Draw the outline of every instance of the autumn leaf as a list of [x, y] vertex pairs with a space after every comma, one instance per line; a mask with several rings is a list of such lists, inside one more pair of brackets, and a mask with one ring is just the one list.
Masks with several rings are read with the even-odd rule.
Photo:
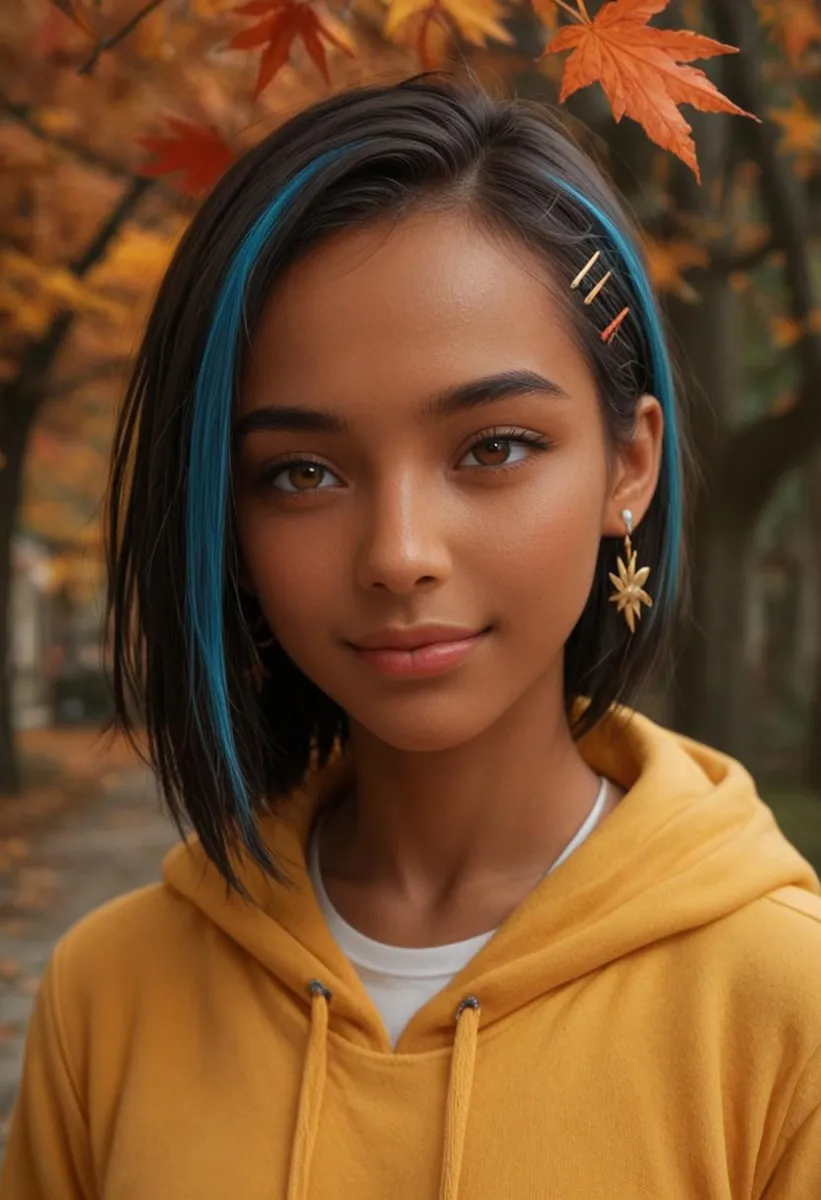
[[771, 40], [780, 41], [792, 65], [796, 64], [813, 42], [821, 40], [821, 7], [818, 0], [758, 0], [756, 6], [762, 23], [770, 28]]
[[427, 68], [436, 64], [441, 55], [431, 56], [430, 43], [435, 29], [444, 29], [447, 34], [455, 32], [475, 46], [484, 47], [488, 38], [506, 44], [513, 44], [514, 38], [498, 19], [505, 15], [503, 7], [495, 0], [392, 0], [386, 17], [385, 32], [389, 38], [401, 37], [408, 22], [415, 22], [418, 30], [415, 43], [423, 65]]
[[453, 44], [454, 31], [434, 8], [430, 6], [413, 14], [397, 28], [391, 36], [393, 42], [400, 45], [407, 45], [413, 48], [424, 70], [429, 70], [442, 66], [446, 61]]
[[169, 12], [161, 8], [151, 13], [139, 23], [131, 37], [132, 44], [137, 53], [143, 58], [154, 59], [173, 56], [174, 48], [169, 36]]
[[199, 17], [208, 18], [222, 14], [235, 7], [235, 0], [189, 0], [189, 5], [194, 14]]
[[186, 119], [171, 116], [166, 119], [172, 136], [162, 137], [143, 137], [138, 139], [139, 144], [155, 156], [155, 161], [142, 165], [141, 174], [152, 177], [157, 177], [176, 172], [182, 172], [181, 189], [189, 194], [195, 194], [208, 190], [233, 162], [235, 157], [234, 153], [214, 128], [202, 126]]
[[48, 318], [56, 308], [74, 309], [85, 314], [102, 316], [117, 322], [123, 320], [128, 310], [125, 306], [99, 293], [85, 283], [69, 270], [59, 266], [47, 266], [11, 248], [0, 251], [0, 262], [3, 274], [3, 286], [0, 290], [0, 311], [7, 311], [14, 315], [18, 324], [25, 329], [27, 305], [31, 305], [32, 322], [38, 331], [42, 328], [43, 318]]
[[580, 0], [577, 14], [562, 5], [576, 16], [576, 22], [562, 28], [544, 49], [544, 54], [572, 50], [565, 64], [560, 101], [593, 82], [600, 82], [617, 123], [626, 115], [639, 123], [653, 142], [679, 157], [700, 177], [691, 128], [677, 106], [686, 103], [703, 112], [723, 112], [752, 117], [719, 92], [702, 70], [682, 64], [735, 51], [737, 49], [691, 31], [659, 29], [647, 25], [648, 20], [665, 9], [669, 0], [609, 0], [591, 20]]
[[97, 35], [96, 32], [82, 12], [72, 0], [51, 0], [52, 5], [55, 7], [84, 32], [92, 38], [96, 39]]
[[155, 229], [146, 229], [133, 224], [127, 227], [122, 236], [116, 240], [106, 258], [88, 274], [87, 279], [96, 288], [134, 289], [136, 283], [155, 285], [167, 269], [173, 251], [182, 231], [182, 222], [175, 234], [166, 235]]
[[803, 101], [797, 99], [789, 109], [771, 109], [769, 115], [785, 131], [780, 144], [780, 150], [798, 154], [821, 154], [821, 118], [809, 109]]
[[555, 0], [531, 0], [533, 9], [542, 24], [549, 33], [553, 33], [558, 26], [559, 8]]
[[301, 39], [307, 53], [327, 83], [331, 83], [324, 41], [353, 58], [355, 52], [352, 43], [338, 26], [334, 30], [329, 21], [324, 21], [312, 5], [301, 0], [249, 0], [232, 11], [243, 16], [261, 16], [263, 20], [237, 34], [228, 44], [228, 49], [250, 49], [264, 46], [255, 91], [256, 98], [288, 61], [295, 41]]
[[770, 322], [770, 328], [775, 346], [780, 349], [789, 349], [809, 334], [821, 334], [821, 309], [813, 309], [803, 321], [791, 317], [781, 316], [772, 318]]
[[691, 242], [684, 239], [672, 239], [664, 243], [648, 237], [645, 241], [648, 270], [655, 287], [661, 292], [671, 293], [688, 303], [697, 303], [700, 295], [685, 278], [683, 272], [694, 267], [706, 267], [709, 262], [709, 257], [703, 249]]

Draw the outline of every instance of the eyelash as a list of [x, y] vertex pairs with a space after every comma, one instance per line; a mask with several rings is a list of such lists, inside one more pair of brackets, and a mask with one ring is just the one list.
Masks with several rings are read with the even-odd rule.
[[[497, 441], [518, 445], [525, 445], [539, 453], [549, 450], [552, 444], [547, 437], [525, 429], [504, 427], [491, 429], [475, 439], [465, 451], [464, 457], [486, 443]], [[282, 458], [265, 468], [258, 481], [260, 487], [269, 488], [282, 496], [290, 497], [305, 495], [311, 495], [326, 489], [296, 489], [289, 491], [273, 487], [275, 480], [287, 470], [296, 466], [313, 465], [333, 474], [320, 459], [304, 455], [295, 455]], [[530, 461], [530, 455], [516, 462], [494, 466], [479, 465], [466, 468], [470, 470], [496, 473], [515, 470]]]

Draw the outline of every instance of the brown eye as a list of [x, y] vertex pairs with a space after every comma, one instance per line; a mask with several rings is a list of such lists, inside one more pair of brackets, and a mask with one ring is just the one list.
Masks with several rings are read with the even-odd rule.
[[472, 452], [481, 466], [503, 466], [509, 458], [512, 440], [503, 438], [494, 437], [485, 439], [472, 448]]
[[524, 463], [535, 455], [548, 449], [551, 444], [548, 439], [534, 431], [514, 429], [506, 429], [490, 433], [474, 442], [460, 464], [474, 469], [483, 468], [488, 471], [512, 468]]
[[305, 491], [315, 489], [321, 481], [324, 469], [316, 463], [304, 462], [295, 465], [287, 470], [287, 477], [289, 482], [295, 490]]
[[327, 467], [320, 463], [309, 459], [287, 461], [267, 470], [263, 479], [264, 486], [269, 487], [275, 491], [291, 495], [302, 493], [325, 491], [339, 485], [340, 481]]

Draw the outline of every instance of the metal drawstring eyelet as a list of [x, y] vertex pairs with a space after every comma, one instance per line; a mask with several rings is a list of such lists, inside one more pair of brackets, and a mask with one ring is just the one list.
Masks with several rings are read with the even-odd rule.
[[469, 995], [462, 1000], [456, 1012], [456, 1021], [458, 1021], [465, 1009], [470, 1008], [476, 1011], [480, 1010], [480, 1001], [475, 995]]
[[321, 994], [329, 1003], [333, 998], [333, 994], [319, 979], [314, 979], [310, 981], [309, 990], [312, 995]]

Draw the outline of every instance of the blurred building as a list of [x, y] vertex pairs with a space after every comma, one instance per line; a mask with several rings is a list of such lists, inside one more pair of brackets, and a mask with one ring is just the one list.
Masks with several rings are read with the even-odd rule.
[[12, 584], [9, 620], [11, 639], [12, 704], [16, 729], [95, 722], [109, 714], [109, 696], [103, 670], [101, 643], [102, 593], [98, 569], [74, 547], [69, 551], [34, 536], [21, 534], [15, 539], [12, 552]]

